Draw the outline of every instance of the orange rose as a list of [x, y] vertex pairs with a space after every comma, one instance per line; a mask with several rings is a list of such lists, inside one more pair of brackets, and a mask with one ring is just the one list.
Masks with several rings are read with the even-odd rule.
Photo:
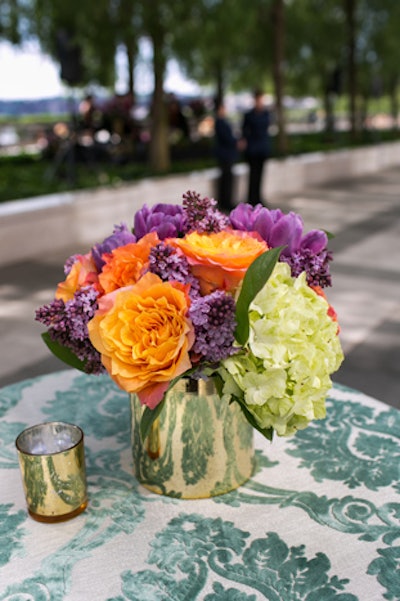
[[188, 295], [189, 287], [182, 284], [163, 282], [158, 276], [147, 272], [135, 285], [106, 295], [100, 298], [98, 311], [88, 325], [90, 339], [95, 348], [101, 353], [103, 363], [111, 377], [121, 388], [129, 392], [137, 393], [142, 403], [153, 409], [161, 400], [171, 380], [187, 371], [191, 366], [189, 351], [193, 344], [194, 336], [192, 322], [186, 317], [190, 301]]
[[143, 237], [136, 243], [130, 243], [124, 246], [118, 247], [111, 252], [103, 256], [105, 263], [99, 276], [99, 281], [105, 293], [111, 292], [117, 289], [131, 285], [137, 282], [143, 273], [148, 264], [150, 249], [160, 241], [156, 233], [150, 233]]
[[192, 268], [193, 273], [200, 281], [202, 294], [208, 294], [216, 289], [230, 290], [238, 286], [251, 263], [260, 255], [269, 248], [257, 233], [232, 230], [217, 233], [205, 234], [193, 232], [181, 239], [172, 239], [167, 242], [180, 249], [186, 257]]
[[66, 302], [72, 299], [76, 291], [81, 288], [88, 285], [96, 285], [98, 281], [97, 269], [92, 258], [91, 253], [84, 255], [76, 255], [76, 259], [69, 273], [63, 282], [59, 283], [56, 291], [55, 298], [60, 299]]

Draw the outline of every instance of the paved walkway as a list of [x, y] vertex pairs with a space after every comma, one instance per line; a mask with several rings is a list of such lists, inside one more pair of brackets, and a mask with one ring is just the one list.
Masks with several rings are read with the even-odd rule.
[[[341, 338], [346, 357], [342, 367], [334, 376], [335, 381], [358, 389], [400, 409], [400, 167], [351, 181], [341, 181], [327, 186], [303, 190], [298, 194], [270, 199], [270, 207], [297, 211], [303, 216], [307, 229], [318, 227], [328, 230], [336, 235], [330, 244], [335, 259], [332, 266], [333, 288], [328, 290], [328, 297], [338, 314], [341, 326]], [[86, 250], [71, 247], [60, 253], [45, 257], [33, 257], [28, 261], [11, 264], [0, 268], [0, 332], [1, 338], [0, 387], [28, 377], [64, 369], [64, 365], [51, 355], [40, 338], [42, 327], [34, 321], [34, 308], [51, 300], [57, 282], [63, 279], [62, 267], [65, 258], [74, 252]]]

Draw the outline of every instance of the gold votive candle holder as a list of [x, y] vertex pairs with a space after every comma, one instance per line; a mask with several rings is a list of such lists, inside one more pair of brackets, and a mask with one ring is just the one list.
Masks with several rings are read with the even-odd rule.
[[24, 491], [29, 514], [33, 519], [43, 522], [57, 522], [67, 520], [81, 513], [87, 506], [87, 494], [83, 431], [78, 426], [60, 421], [54, 421], [31, 426], [20, 433], [16, 440], [16, 445], [21, 472]]

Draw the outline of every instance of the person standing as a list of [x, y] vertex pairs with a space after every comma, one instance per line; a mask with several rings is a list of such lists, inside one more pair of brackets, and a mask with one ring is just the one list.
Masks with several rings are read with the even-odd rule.
[[264, 95], [260, 90], [256, 90], [254, 94], [254, 107], [244, 115], [242, 129], [244, 156], [249, 166], [249, 174], [248, 197], [247, 202], [253, 205], [260, 204], [264, 204], [262, 198], [261, 194], [264, 166], [266, 161], [270, 155], [270, 138], [269, 134], [270, 116], [269, 112], [264, 105]]
[[223, 101], [219, 101], [216, 105], [215, 132], [215, 153], [220, 169], [220, 175], [218, 183], [218, 202], [220, 210], [224, 212], [230, 212], [234, 207], [232, 199], [233, 191], [233, 178], [232, 167], [238, 157], [238, 141], [234, 134], [231, 126], [226, 117], [226, 108]]

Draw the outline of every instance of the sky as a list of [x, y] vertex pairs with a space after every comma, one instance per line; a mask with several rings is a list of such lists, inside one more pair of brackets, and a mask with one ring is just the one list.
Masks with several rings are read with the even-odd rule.
[[[49, 98], [68, 93], [68, 88], [62, 82], [59, 76], [59, 65], [49, 57], [41, 53], [38, 45], [32, 42], [26, 45], [23, 49], [17, 48], [6, 42], [0, 42], [0, 100], [19, 100]], [[195, 83], [188, 80], [183, 76], [176, 63], [170, 62], [168, 68], [165, 84], [165, 88], [167, 92], [173, 91], [187, 94], [199, 92], [199, 88]], [[153, 80], [149, 65], [149, 56], [144, 47], [143, 57], [135, 72], [137, 93], [148, 93], [152, 91]], [[121, 93], [126, 91], [126, 87], [124, 63], [124, 59], [121, 54], [117, 59], [117, 71], [119, 75], [116, 85], [116, 92]]]

